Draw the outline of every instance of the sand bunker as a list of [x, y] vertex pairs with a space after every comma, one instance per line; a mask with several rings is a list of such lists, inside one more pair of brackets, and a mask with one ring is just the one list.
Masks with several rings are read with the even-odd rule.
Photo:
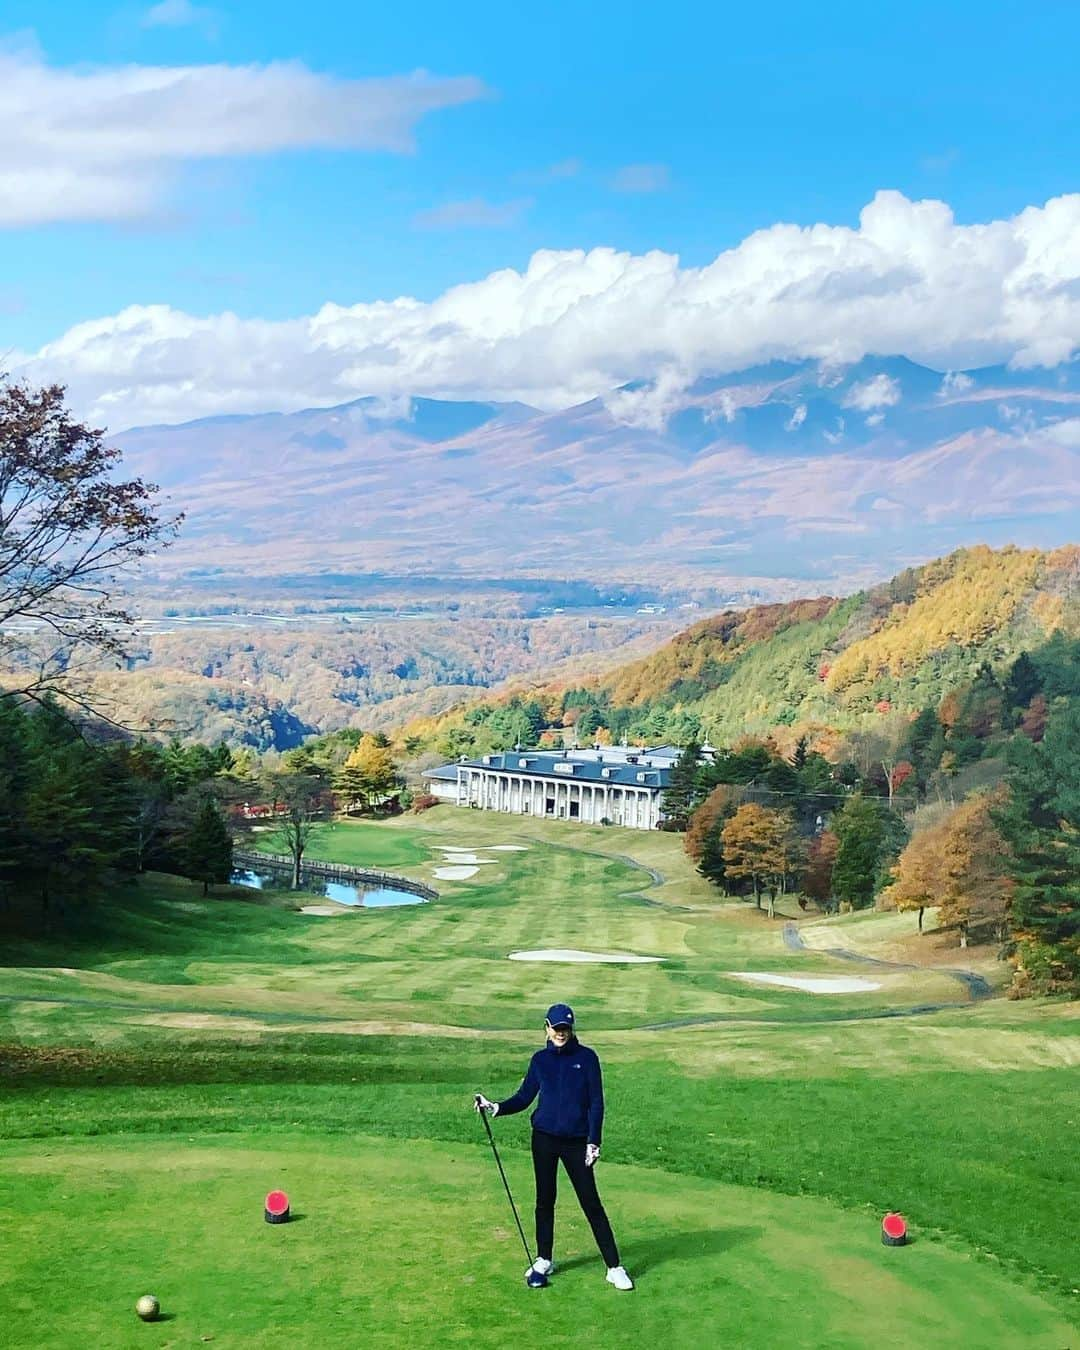
[[476, 874], [479, 869], [475, 866], [447, 866], [435, 868], [433, 874], [435, 878], [443, 880], [465, 880]]
[[300, 912], [305, 914], [321, 916], [331, 916], [349, 912], [349, 908], [344, 906], [332, 905], [309, 905], [300, 907]]
[[503, 844], [499, 845], [489, 846], [488, 851], [528, 851], [528, 846]]
[[445, 861], [450, 864], [459, 865], [465, 864], [478, 865], [493, 865], [497, 860], [482, 858], [474, 853], [458, 851], [443, 850], [446, 855]]
[[584, 963], [650, 963], [661, 962], [663, 958], [622, 953], [598, 953], [567, 949], [542, 949], [530, 951], [522, 951], [510, 953], [508, 959], [519, 961], [536, 961]]
[[786, 976], [765, 972], [726, 972], [729, 976], [754, 983], [793, 988], [816, 994], [866, 992], [882, 988], [879, 983], [853, 977], [842, 976], [832, 977], [808, 977]]

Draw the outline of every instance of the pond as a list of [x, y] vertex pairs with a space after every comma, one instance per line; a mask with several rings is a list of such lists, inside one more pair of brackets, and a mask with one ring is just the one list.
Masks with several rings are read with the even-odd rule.
[[[411, 905], [426, 903], [424, 897], [409, 891], [382, 887], [365, 888], [361, 885], [336, 881], [331, 879], [301, 871], [301, 892], [321, 896], [340, 904], [369, 908]], [[244, 869], [234, 871], [231, 878], [232, 883], [259, 889], [270, 888], [284, 890], [291, 889], [291, 873], [287, 870], [264, 866], [257, 871]]]

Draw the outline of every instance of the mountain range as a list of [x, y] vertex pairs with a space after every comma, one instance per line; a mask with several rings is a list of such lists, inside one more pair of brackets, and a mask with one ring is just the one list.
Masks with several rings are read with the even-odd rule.
[[178, 425], [137, 428], [116, 436], [128, 469], [157, 482], [187, 518], [181, 537], [159, 565], [177, 570], [259, 573], [392, 570], [440, 575], [561, 576], [664, 582], [737, 578], [783, 595], [782, 579], [834, 589], [878, 580], [901, 567], [972, 542], [1054, 545], [1077, 537], [1080, 523], [1080, 361], [1047, 370], [986, 369], [941, 373], [900, 358], [868, 358], [850, 366], [777, 362], [732, 374], [686, 382], [670, 371], [564, 410], [545, 412], [519, 404], [370, 399], [286, 414], [216, 417]]

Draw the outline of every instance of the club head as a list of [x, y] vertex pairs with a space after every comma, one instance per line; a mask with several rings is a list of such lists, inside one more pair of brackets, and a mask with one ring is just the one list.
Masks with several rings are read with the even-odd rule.
[[529, 1288], [538, 1289], [547, 1287], [549, 1283], [548, 1277], [540, 1272], [530, 1270], [526, 1275], [526, 1283]]

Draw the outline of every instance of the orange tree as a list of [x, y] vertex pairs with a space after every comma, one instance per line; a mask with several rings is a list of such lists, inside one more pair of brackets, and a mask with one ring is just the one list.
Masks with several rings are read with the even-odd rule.
[[966, 946], [970, 923], [991, 920], [1003, 930], [1012, 887], [1008, 872], [1008, 847], [991, 814], [1002, 802], [999, 794], [977, 794], [960, 804], [942, 821], [920, 832], [910, 841], [891, 870], [892, 882], [882, 893], [882, 900], [900, 910], [918, 909], [920, 932], [925, 906], [939, 905], [941, 926], [959, 928], [961, 946]]
[[794, 869], [798, 855], [798, 840], [792, 818], [788, 813], [752, 803], [747, 803], [739, 807], [723, 827], [721, 834], [726, 875], [733, 879], [747, 879], [751, 881], [755, 902], [760, 909], [761, 889], [767, 889], [769, 918], [774, 916], [775, 893], [786, 888], [787, 879]]

